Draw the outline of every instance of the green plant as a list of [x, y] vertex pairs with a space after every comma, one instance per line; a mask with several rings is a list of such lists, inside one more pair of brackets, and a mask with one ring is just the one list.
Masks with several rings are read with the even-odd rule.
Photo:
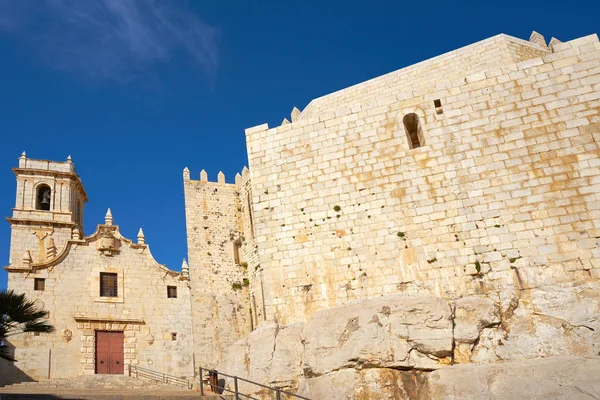
[[247, 269], [248, 265], [248, 263], [246, 262], [240, 262], [239, 264], [241, 268], [246, 269]]
[[337, 212], [339, 212], [341, 209], [342, 208], [338, 205], [337, 205], [333, 207], [333, 210]]
[[242, 284], [239, 282], [233, 282], [231, 287], [232, 287], [233, 290], [241, 290], [242, 288]]
[[[27, 300], [24, 294], [18, 294], [12, 290], [2, 290], [0, 293], [0, 337], [1, 339], [28, 332], [51, 333], [56, 329], [44, 319], [49, 313], [40, 308], [31, 300]], [[11, 361], [15, 361], [7, 350], [7, 346], [0, 340], [0, 358]]]
[[437, 261], [437, 258], [436, 259], [435, 257], [426, 261], [430, 264], [431, 264]]
[[481, 263], [479, 261], [475, 261], [474, 266], [475, 264], [475, 268], [478, 274], [479, 273], [481, 272]]
[[405, 237], [405, 233], [403, 232], [398, 232], [397, 235], [398, 237], [403, 238]]
[[249, 286], [250, 283], [248, 278], [243, 278], [242, 284], [244, 285], [242, 286]]

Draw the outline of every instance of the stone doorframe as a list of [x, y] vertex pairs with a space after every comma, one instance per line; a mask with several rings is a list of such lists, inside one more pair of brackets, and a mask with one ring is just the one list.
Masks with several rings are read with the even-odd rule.
[[98, 317], [84, 316], [75, 316], [74, 318], [77, 323], [77, 328], [80, 332], [81, 342], [81, 362], [82, 368], [81, 373], [85, 375], [91, 375], [95, 374], [95, 332], [99, 330], [102, 331], [120, 331], [124, 332], [124, 373], [127, 374], [129, 364], [137, 365], [138, 361], [138, 357], [137, 341], [140, 340], [140, 326], [145, 324], [144, 320], [132, 319], [111, 319]]

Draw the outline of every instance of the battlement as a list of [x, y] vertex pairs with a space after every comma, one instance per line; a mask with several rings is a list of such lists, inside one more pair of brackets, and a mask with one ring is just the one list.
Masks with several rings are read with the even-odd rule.
[[247, 167], [244, 167], [241, 173], [236, 173], [234, 183], [227, 183], [225, 175], [222, 171], [219, 171], [217, 178], [217, 182], [211, 181], [208, 180], [208, 173], [203, 169], [200, 173], [200, 180], [195, 180], [191, 179], [190, 171], [186, 166], [183, 171], [183, 176], [184, 182], [188, 182], [205, 184], [211, 186], [237, 186], [242, 185], [246, 183], [250, 177], [249, 171]]

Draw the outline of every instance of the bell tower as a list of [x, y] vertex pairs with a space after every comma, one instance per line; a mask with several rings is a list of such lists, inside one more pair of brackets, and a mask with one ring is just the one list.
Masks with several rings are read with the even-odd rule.
[[19, 159], [18, 167], [13, 169], [17, 179], [16, 201], [12, 217], [6, 218], [11, 226], [11, 240], [9, 266], [16, 266], [41, 262], [54, 257], [63, 247], [66, 241], [72, 238], [80, 238], [83, 233], [83, 213], [84, 205], [87, 201], [87, 197], [80, 179], [76, 172], [70, 156], [63, 162], [29, 159], [24, 152]]

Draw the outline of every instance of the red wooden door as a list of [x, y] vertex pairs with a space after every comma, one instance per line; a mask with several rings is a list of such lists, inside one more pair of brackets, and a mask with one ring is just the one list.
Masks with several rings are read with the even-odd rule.
[[124, 370], [124, 332], [116, 332], [96, 331], [96, 374], [123, 374]]

